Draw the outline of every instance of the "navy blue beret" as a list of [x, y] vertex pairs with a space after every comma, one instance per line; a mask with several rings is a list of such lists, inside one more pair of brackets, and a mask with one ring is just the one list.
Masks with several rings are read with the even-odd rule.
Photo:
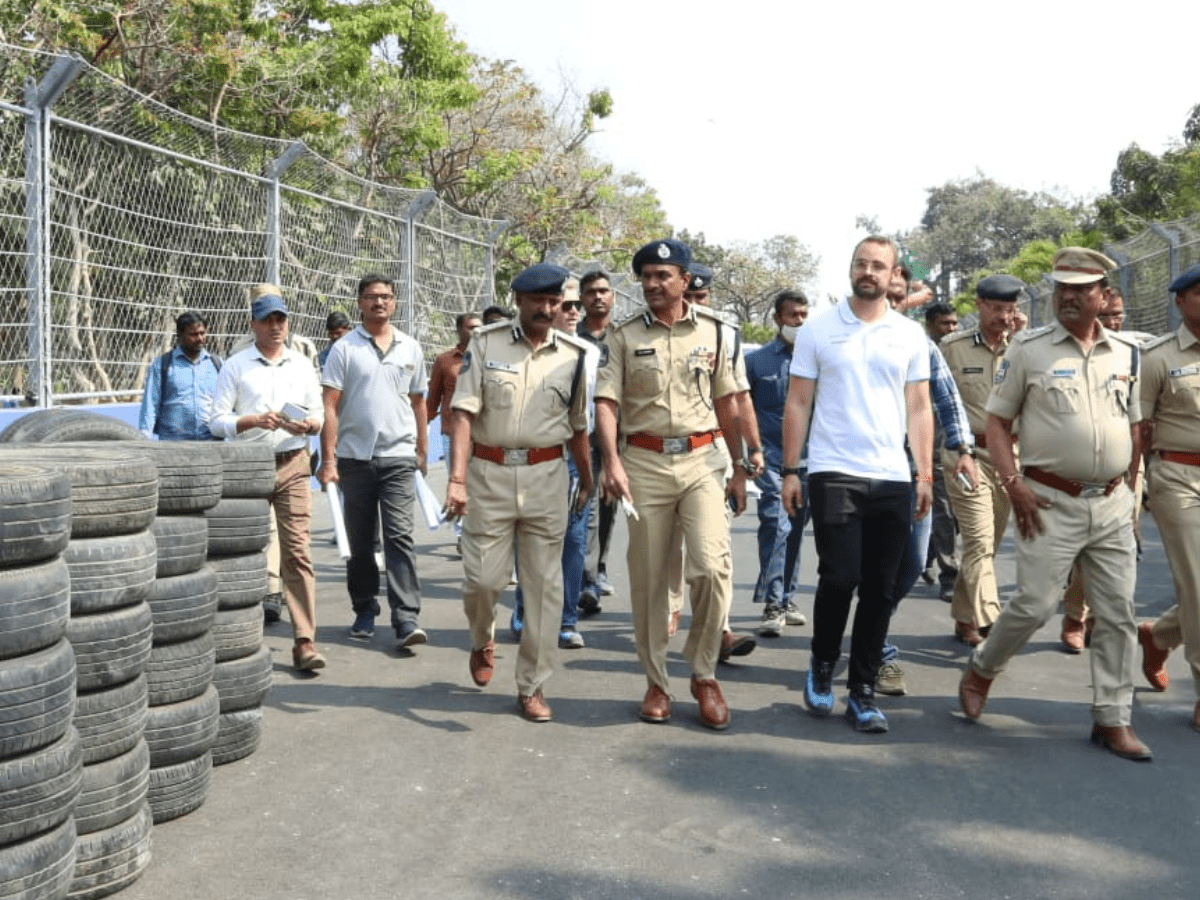
[[707, 289], [711, 284], [713, 276], [713, 271], [708, 267], [702, 264], [697, 263], [693, 263], [689, 270], [690, 277], [687, 289], [693, 291]]
[[1185, 291], [1200, 281], [1200, 264], [1196, 264], [1186, 270], [1177, 277], [1174, 280], [1169, 286], [1168, 290], [1173, 293], [1177, 294]]
[[563, 284], [570, 275], [569, 269], [546, 263], [539, 263], [525, 269], [512, 280], [511, 287], [514, 293], [537, 294], [561, 294], [563, 290]]
[[1012, 276], [1004, 274], [997, 274], [988, 276], [980, 280], [976, 288], [976, 293], [979, 298], [987, 300], [1016, 301], [1025, 288], [1025, 284], [1020, 280]]
[[643, 246], [635, 253], [632, 263], [633, 272], [640, 276], [642, 266], [647, 263], [677, 265], [685, 271], [690, 270], [692, 263], [690, 247], [679, 241], [671, 239], [662, 239]]

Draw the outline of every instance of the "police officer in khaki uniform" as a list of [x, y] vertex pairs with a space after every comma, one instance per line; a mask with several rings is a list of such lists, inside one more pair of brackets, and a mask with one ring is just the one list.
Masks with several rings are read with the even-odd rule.
[[588, 398], [584, 365], [587, 344], [551, 328], [569, 271], [555, 265], [537, 264], [520, 273], [512, 283], [519, 315], [517, 322], [503, 321], [476, 329], [465, 354], [451, 405], [453, 410], [447, 508], [451, 515], [466, 515], [463, 536], [463, 601], [473, 642], [468, 666], [475, 684], [485, 687], [494, 673], [495, 602], [510, 581], [515, 543], [524, 601], [524, 623], [516, 668], [519, 707], [526, 720], [548, 722], [553, 716], [541, 687], [554, 671], [563, 599], [562, 547], [568, 522], [569, 477], [563, 449], [567, 443], [580, 475], [577, 506], [584, 504], [592, 486], [588, 434]]
[[[669, 615], [667, 561], [676, 520], [680, 522], [687, 547], [686, 574], [693, 613], [684, 653], [692, 668], [691, 690], [706, 726], [721, 730], [729, 725], [729, 711], [714, 675], [731, 594], [732, 559], [725, 513], [725, 460], [714, 444], [722, 438], [735, 458], [741, 456], [733, 371], [721, 321], [706, 309], [683, 301], [692, 254], [684, 243], [662, 239], [640, 249], [633, 258], [633, 270], [639, 275], [647, 307], [614, 327], [598, 377], [596, 411], [598, 440], [604, 458], [603, 491], [609, 497], [622, 498], [634, 508], [628, 520], [628, 563], [637, 650], [649, 683], [639, 714], [644, 721], [661, 724], [671, 718], [666, 661]], [[728, 489], [738, 513], [745, 505], [745, 469], [736, 465]]]
[[[1137, 634], [1142, 647], [1143, 672], [1156, 690], [1165, 690], [1169, 681], [1164, 665], [1169, 652], [1182, 643], [1192, 672], [1194, 691], [1200, 696], [1200, 496], [1200, 264], [1187, 269], [1169, 286], [1184, 321], [1178, 330], [1147, 345], [1144, 356], [1141, 387], [1144, 445], [1151, 448], [1147, 492], [1173, 575], [1177, 603], [1153, 623], [1141, 623]], [[1195, 704], [1191, 725], [1200, 732], [1200, 702]]]
[[[940, 347], [956, 383], [974, 436], [975, 447], [947, 448], [943, 465], [944, 482], [964, 545], [951, 601], [951, 614], [955, 623], [955, 636], [972, 647], [978, 645], [1001, 612], [993, 560], [1005, 533], [1011, 509], [1007, 494], [1001, 489], [985, 434], [987, 418], [985, 407], [1009, 343], [1016, 303], [1024, 288], [1023, 281], [1000, 273], [982, 279], [977, 286], [975, 304], [980, 323], [970, 330], [950, 334], [942, 339]], [[975, 452], [980, 486], [968, 492], [955, 475], [955, 463], [959, 455]]]
[[[1057, 324], [1016, 335], [1002, 364], [988, 403], [987, 442], [1000, 483], [1008, 491], [1021, 539], [1016, 546], [1019, 591], [1002, 610], [986, 641], [976, 648], [960, 684], [960, 703], [969, 718], [980, 716], [992, 681], [1053, 613], [1073, 562], [1080, 557], [1088, 580], [1096, 618], [1091, 657], [1093, 741], [1125, 759], [1150, 760], [1152, 753], [1131, 728], [1133, 650], [1136, 637], [1133, 598], [1137, 567], [1131, 515], [1132, 495], [1124, 480], [1140, 453], [1140, 406], [1136, 388], [1139, 354], [1136, 345], [1104, 330], [1097, 321], [1109, 273], [1117, 265], [1100, 252], [1070, 246], [1057, 252], [1052, 273]], [[1019, 420], [1023, 470], [1017, 469], [1010, 439]]]

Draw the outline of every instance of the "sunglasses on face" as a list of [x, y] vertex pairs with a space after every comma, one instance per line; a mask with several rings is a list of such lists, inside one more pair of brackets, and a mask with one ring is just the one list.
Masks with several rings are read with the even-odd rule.
[[566, 301], [561, 304], [561, 309], [566, 312], [582, 310], [582, 303], [577, 301]]

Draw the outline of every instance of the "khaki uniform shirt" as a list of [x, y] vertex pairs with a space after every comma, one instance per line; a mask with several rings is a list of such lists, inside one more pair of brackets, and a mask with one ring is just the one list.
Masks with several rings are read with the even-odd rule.
[[644, 432], [661, 437], [680, 437], [718, 427], [712, 401], [740, 391], [730, 360], [734, 350], [723, 331], [728, 329], [716, 315], [692, 303], [686, 307], [683, 318], [670, 327], [659, 321], [647, 307], [615, 326], [608, 338], [608, 352], [599, 369], [596, 397], [616, 401], [620, 409], [621, 434]]
[[991, 350], [977, 328], [962, 332], [957, 332], [944, 337], [939, 346], [954, 378], [973, 433], [977, 436], [985, 433], [987, 416], [986, 405], [996, 380], [996, 376], [1009, 345], [1007, 340], [1001, 340], [995, 351]]
[[1128, 470], [1132, 456], [1131, 424], [1141, 420], [1139, 399], [1135, 387], [1139, 363], [1137, 346], [1104, 329], [1086, 356], [1078, 343], [1060, 323], [1014, 334], [986, 406], [987, 412], [1019, 423], [1023, 465], [1041, 467], [1065, 479], [1093, 483], [1107, 482]]
[[475, 330], [465, 354], [450, 407], [474, 414], [471, 439], [480, 444], [504, 448], [539, 448], [565, 444], [575, 432], [588, 430], [588, 397], [584, 359], [588, 345], [579, 339], [551, 329], [547, 340], [535, 351], [517, 323], [499, 322]]
[[1153, 341], [1145, 349], [1140, 386], [1141, 408], [1145, 417], [1155, 421], [1152, 449], [1182, 452], [1200, 452], [1200, 340], [1183, 324], [1176, 332]]

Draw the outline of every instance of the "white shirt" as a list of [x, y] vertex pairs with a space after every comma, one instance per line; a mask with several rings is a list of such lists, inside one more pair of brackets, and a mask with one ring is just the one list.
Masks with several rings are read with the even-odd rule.
[[909, 482], [911, 475], [904, 448], [907, 425], [906, 383], [928, 381], [930, 375], [928, 338], [919, 324], [890, 309], [881, 318], [870, 324], [856, 317], [849, 301], [812, 315], [796, 336], [790, 374], [816, 381], [808, 441], [808, 472], [838, 472], [858, 477]]
[[323, 408], [320, 388], [311, 362], [300, 353], [284, 346], [282, 356], [274, 362], [266, 359], [254, 344], [226, 360], [219, 375], [213, 399], [209, 430], [217, 438], [267, 442], [276, 454], [309, 446], [309, 436], [292, 434], [283, 429], [271, 430], [252, 428], [238, 434], [236, 421], [242, 416], [281, 411], [286, 402], [305, 408], [308, 418], [323, 423]]

